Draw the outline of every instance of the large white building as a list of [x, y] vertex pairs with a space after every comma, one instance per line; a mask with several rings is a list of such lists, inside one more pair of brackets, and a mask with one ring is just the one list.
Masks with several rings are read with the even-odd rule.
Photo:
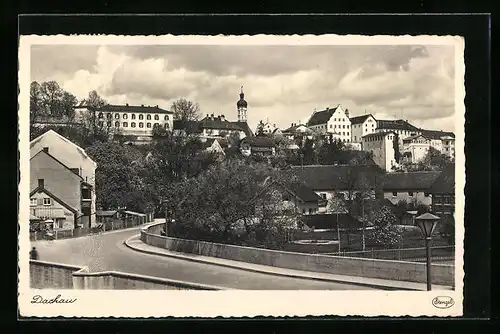
[[393, 132], [397, 135], [400, 148], [401, 150], [403, 146], [403, 139], [412, 136], [422, 134], [422, 131], [418, 128], [409, 123], [405, 120], [399, 119], [401, 120], [377, 120], [377, 123], [375, 131], [380, 133], [389, 132]]
[[362, 143], [362, 137], [370, 133], [374, 133], [377, 127], [377, 122], [375, 118], [370, 114], [359, 116], [350, 118], [351, 124], [351, 141], [354, 143]]
[[107, 129], [112, 133], [126, 136], [147, 137], [152, 137], [154, 127], [162, 127], [169, 131], [173, 130], [173, 112], [159, 108], [158, 105], [154, 106], [148, 106], [142, 105], [138, 106], [126, 104], [124, 105], [106, 105], [101, 108], [93, 110], [84, 106], [75, 108], [80, 110], [79, 114], [81, 115], [83, 111], [91, 114], [94, 113], [94, 120], [97, 127]]
[[362, 137], [362, 150], [367, 152], [371, 152], [373, 156], [373, 160], [378, 166], [386, 171], [390, 171], [394, 168], [398, 166], [398, 162], [396, 158], [396, 152], [394, 142], [396, 136], [395, 132], [389, 131], [391, 132], [377, 132], [366, 135]]
[[348, 109], [344, 110], [340, 105], [334, 108], [327, 107], [325, 110], [319, 111], [314, 111], [309, 120], [307, 126], [319, 134], [330, 135], [334, 138], [346, 143], [351, 142], [351, 122], [349, 118], [349, 114]]

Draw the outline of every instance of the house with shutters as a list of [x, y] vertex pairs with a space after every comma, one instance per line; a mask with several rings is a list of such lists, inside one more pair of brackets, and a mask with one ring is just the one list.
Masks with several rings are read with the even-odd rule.
[[341, 141], [347, 143], [351, 142], [351, 122], [349, 118], [349, 113], [348, 109], [343, 109], [340, 104], [334, 108], [327, 107], [325, 110], [317, 111], [315, 110], [307, 123], [307, 126], [319, 134], [330, 137]]
[[[30, 142], [30, 190], [33, 215], [39, 218], [61, 220], [65, 216], [65, 221], [57, 226], [65, 228], [78, 226], [91, 227], [96, 226], [96, 206], [95, 175], [97, 164], [87, 154], [85, 150], [53, 130], [49, 130]], [[64, 216], [60, 211], [63, 210]]]

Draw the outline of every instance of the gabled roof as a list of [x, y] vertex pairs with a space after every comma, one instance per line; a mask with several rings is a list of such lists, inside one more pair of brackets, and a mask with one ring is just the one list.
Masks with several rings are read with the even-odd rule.
[[236, 124], [232, 122], [226, 120], [219, 117], [206, 117], [199, 121], [199, 127], [203, 129], [216, 129], [232, 131], [243, 131], [243, 129]]
[[77, 213], [77, 210], [73, 208], [45, 188], [43, 187], [38, 187], [31, 191], [30, 193], [30, 197], [37, 193], [41, 193], [40, 192], [44, 193], [57, 202], [70, 211], [75, 214]]
[[422, 135], [430, 139], [435, 139], [433, 140], [440, 139], [443, 137], [450, 137], [455, 138], [455, 134], [452, 132], [448, 132], [433, 130], [429, 130], [421, 129]]
[[403, 141], [410, 141], [419, 137], [422, 137], [428, 140], [430, 140], [430, 138], [422, 134], [423, 135], [417, 135], [419, 134], [411, 136], [410, 136], [403, 139]]
[[355, 189], [360, 187], [371, 188], [375, 187], [383, 181], [381, 173], [377, 166], [371, 166], [331, 165], [308, 165], [306, 166], [292, 166], [292, 172], [297, 175], [299, 180], [303, 181], [306, 185], [315, 191], [321, 191], [344, 190]]
[[455, 194], [455, 164], [451, 164], [445, 168], [431, 186], [430, 193], [441, 194]]
[[97, 109], [97, 111], [106, 112], [120, 112], [141, 113], [145, 113], [168, 114], [173, 114], [173, 112], [159, 108], [158, 106], [146, 106], [140, 105], [142, 106], [134, 105], [113, 105], [109, 104]]
[[71, 173], [78, 177], [82, 182], [84, 181], [83, 177], [75, 173], [75, 171], [70, 168], [54, 157], [51, 154], [46, 152], [42, 149], [31, 158], [30, 157], [30, 161], [36, 157], [40, 155], [46, 155], [60, 165]]
[[404, 120], [377, 120], [377, 129], [398, 130], [415, 131], [419, 131], [421, 130], [406, 121]]
[[323, 200], [320, 196], [316, 194], [313, 190], [304, 183], [305, 182], [294, 182], [289, 185], [283, 187], [289, 192], [300, 200], [305, 203], [309, 202], [313, 202], [318, 203]]
[[375, 119], [372, 114], [368, 114], [366, 115], [358, 116], [349, 118], [351, 122], [352, 125], [359, 124], [360, 124], [364, 123], [367, 119], [371, 117]]
[[76, 148], [80, 154], [81, 154], [90, 161], [97, 167], [97, 163], [93, 160], [90, 157], [85, 151], [85, 150], [68, 139], [64, 137], [52, 129], [47, 131], [41, 135], [37, 137], [30, 142], [30, 149], [45, 136], [54, 135], [58, 138]]
[[334, 108], [328, 108], [324, 110], [315, 112], [311, 117], [308, 122], [307, 124], [308, 126], [315, 125], [323, 124], [327, 123], [339, 106], [338, 106]]
[[392, 172], [385, 175], [382, 187], [384, 191], [409, 190], [424, 190], [429, 191], [432, 184], [437, 179], [441, 172], [431, 171], [420, 171], [418, 172]]

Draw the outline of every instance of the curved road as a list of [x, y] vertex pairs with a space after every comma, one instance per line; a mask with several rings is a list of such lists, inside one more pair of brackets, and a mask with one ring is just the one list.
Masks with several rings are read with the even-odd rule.
[[251, 272], [244, 270], [224, 267], [216, 265], [200, 263], [162, 256], [142, 253], [132, 250], [123, 244], [124, 240], [139, 233], [139, 228], [105, 233], [98, 236], [91, 236], [61, 240], [31, 242], [38, 249], [40, 260], [74, 265], [87, 265], [91, 271], [99, 271], [112, 270], [196, 283], [212, 285], [236, 289], [261, 290], [369, 290], [369, 287], [349, 284], [278, 276], [269, 274]]

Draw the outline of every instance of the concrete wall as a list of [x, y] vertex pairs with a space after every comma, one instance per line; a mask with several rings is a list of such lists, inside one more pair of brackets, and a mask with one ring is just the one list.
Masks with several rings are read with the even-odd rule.
[[[189, 240], [159, 236], [160, 224], [144, 228], [141, 232], [141, 240], [150, 245], [167, 249], [177, 252], [189, 253], [251, 263], [307, 271], [346, 275], [426, 283], [426, 265], [422, 263], [357, 258], [287, 252], [256, 248]], [[454, 265], [433, 265], [433, 284], [454, 286]]]
[[118, 290], [141, 289], [174, 290], [218, 290], [221, 288], [204, 285], [140, 275], [117, 272], [112, 271], [93, 273], [89, 273], [86, 267], [72, 266], [42, 261], [38, 261], [30, 260], [30, 287], [39, 289], [48, 288], [52, 289], [56, 288], [65, 289], [111, 289]]

